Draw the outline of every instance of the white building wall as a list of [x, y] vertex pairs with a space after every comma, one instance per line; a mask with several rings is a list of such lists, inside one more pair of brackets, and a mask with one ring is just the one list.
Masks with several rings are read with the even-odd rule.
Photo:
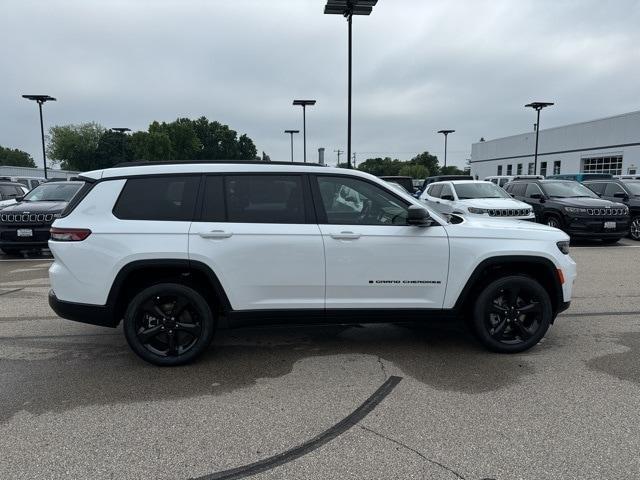
[[[0, 177], [39, 177], [44, 178], [44, 168], [21, 167], [13, 166], [0, 166]], [[47, 170], [47, 174], [49, 178], [69, 178], [77, 175], [79, 172], [49, 168]]]
[[[538, 173], [542, 162], [547, 162], [547, 175], [552, 175], [554, 161], [560, 161], [560, 173], [577, 173], [583, 171], [583, 158], [622, 155], [622, 174], [626, 174], [633, 170], [640, 174], [640, 111], [612, 117], [548, 129], [541, 130], [539, 136]], [[507, 166], [512, 165], [512, 174], [516, 175], [518, 163], [523, 165], [522, 173], [527, 174], [528, 164], [534, 161], [535, 139], [535, 131], [522, 134], [473, 144], [470, 164], [472, 175], [476, 175], [480, 178], [497, 174], [498, 164], [503, 166], [502, 175], [507, 175]]]

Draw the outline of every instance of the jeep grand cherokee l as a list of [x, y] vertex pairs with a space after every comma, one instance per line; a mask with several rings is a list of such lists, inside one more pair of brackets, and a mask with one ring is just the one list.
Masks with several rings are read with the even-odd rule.
[[369, 174], [352, 170], [286, 163], [195, 163], [165, 164], [155, 163], [89, 172], [83, 175], [86, 185], [78, 199], [53, 225], [49, 245], [55, 259], [49, 271], [52, 289], [48, 301], [58, 316], [87, 323], [115, 328], [123, 320], [125, 337], [134, 352], [147, 361], [164, 366], [187, 363], [207, 349], [217, 326], [239, 326], [254, 323], [282, 323], [408, 321], [426, 322], [432, 317], [464, 317], [485, 347], [498, 352], [520, 352], [537, 344], [559, 313], [568, 307], [577, 267], [568, 254], [568, 235], [556, 229], [533, 223], [442, 216]]
[[46, 248], [49, 237], [50, 227], [56, 217], [61, 214], [69, 202], [85, 182], [71, 181], [52, 181], [38, 186], [25, 195], [19, 202], [5, 207], [0, 212], [0, 247], [6, 254], [14, 254], [25, 249]]
[[505, 186], [506, 191], [515, 198], [532, 205], [537, 221], [562, 230], [566, 232], [573, 238], [587, 238], [601, 240], [605, 243], [616, 243], [627, 234], [629, 227], [629, 209], [623, 204], [599, 198], [596, 194], [580, 183], [569, 180], [515, 180]]

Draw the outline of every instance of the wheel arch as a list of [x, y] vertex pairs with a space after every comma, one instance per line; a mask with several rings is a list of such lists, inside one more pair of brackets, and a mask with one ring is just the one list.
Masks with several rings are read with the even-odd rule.
[[112, 309], [114, 321], [117, 325], [123, 317], [127, 304], [141, 289], [156, 284], [166, 282], [180, 283], [193, 288], [203, 295], [211, 307], [212, 311], [223, 314], [232, 310], [229, 299], [218, 277], [209, 266], [201, 262], [184, 259], [177, 259], [168, 258], [160, 259], [136, 260], [125, 265], [120, 269], [113, 282], [107, 300], [107, 305]]
[[564, 300], [562, 286], [558, 273], [558, 268], [552, 261], [545, 257], [520, 255], [492, 257], [484, 260], [478, 264], [467, 281], [456, 301], [454, 310], [466, 315], [474, 305], [472, 301], [487, 283], [501, 277], [516, 274], [528, 275], [538, 281], [549, 294], [551, 300], [554, 316], [561, 311]]

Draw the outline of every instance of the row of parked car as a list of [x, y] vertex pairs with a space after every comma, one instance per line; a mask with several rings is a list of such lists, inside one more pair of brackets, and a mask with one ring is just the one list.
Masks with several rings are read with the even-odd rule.
[[16, 254], [23, 250], [45, 248], [49, 239], [51, 225], [59, 216], [81, 187], [84, 182], [61, 179], [54, 179], [36, 185], [32, 190], [20, 182], [0, 181], [0, 250], [8, 254]]
[[628, 234], [634, 240], [640, 241], [640, 180], [633, 178], [615, 178], [607, 174], [566, 174], [547, 178], [537, 175], [530, 175], [514, 177], [488, 177], [483, 181], [475, 180], [470, 176], [431, 177], [423, 181], [423, 188], [412, 191], [401, 182], [401, 177], [382, 177], [397, 188], [403, 188], [441, 213], [483, 217], [533, 221], [546, 224], [564, 231], [574, 238], [598, 239], [606, 243], [615, 243]]

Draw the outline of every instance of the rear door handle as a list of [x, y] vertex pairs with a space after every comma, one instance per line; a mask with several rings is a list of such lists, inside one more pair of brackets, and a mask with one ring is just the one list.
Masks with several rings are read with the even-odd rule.
[[329, 235], [334, 239], [353, 240], [361, 238], [361, 234], [356, 233], [349, 231], [343, 231], [339, 233], [333, 233]]
[[209, 239], [220, 239], [232, 237], [233, 233], [224, 231], [222, 230], [211, 230], [213, 231], [205, 232], [200, 232], [199, 234], [202, 238]]

